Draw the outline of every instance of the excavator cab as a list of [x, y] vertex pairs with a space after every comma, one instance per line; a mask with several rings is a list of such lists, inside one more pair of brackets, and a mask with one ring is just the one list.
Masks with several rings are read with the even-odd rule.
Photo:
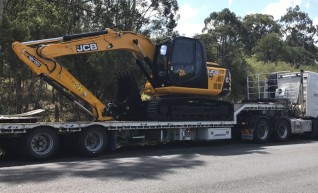
[[158, 96], [149, 101], [147, 105], [147, 117], [151, 120], [225, 120], [223, 121], [233, 120], [233, 105], [227, 101], [213, 100], [210, 96], [223, 95], [227, 95], [230, 91], [230, 74], [228, 70], [217, 65], [212, 65], [206, 61], [206, 55], [202, 44], [198, 39], [182, 37], [176, 37], [172, 39], [156, 45], [152, 69], [152, 80], [146, 83], [144, 93], [153, 96]]
[[171, 86], [193, 88], [208, 88], [208, 79], [206, 63], [206, 58], [204, 49], [202, 44], [198, 39], [182, 37], [177, 37], [157, 45], [155, 52], [153, 74], [156, 87], [164, 87]]
[[151, 96], [158, 95], [168, 95], [181, 94], [190, 95], [213, 96], [225, 96], [229, 94], [231, 90], [231, 76], [229, 70], [216, 64], [216, 63], [207, 62], [204, 48], [202, 44], [198, 39], [183, 37], [177, 37], [165, 41], [156, 45], [152, 68], [152, 80], [146, 83], [145, 88], [145, 93]]

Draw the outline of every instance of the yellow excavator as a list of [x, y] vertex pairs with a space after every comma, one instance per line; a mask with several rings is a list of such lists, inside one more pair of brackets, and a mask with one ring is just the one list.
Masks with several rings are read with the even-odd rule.
[[[230, 94], [231, 84], [230, 71], [213, 63], [207, 62], [204, 48], [199, 39], [183, 37], [174, 37], [155, 43], [145, 36], [133, 32], [117, 31], [108, 28], [102, 31], [68, 35], [61, 37], [24, 42], [13, 42], [12, 47], [17, 56], [37, 75], [62, 93], [98, 121], [121, 120], [187, 120], [191, 119], [200, 120], [226, 120], [231, 119], [232, 105], [228, 102], [211, 99], [211, 96], [222, 96]], [[98, 99], [65, 68], [54, 59], [58, 57], [68, 55], [72, 55], [113, 50], [127, 50], [131, 52], [141, 70], [147, 79], [145, 92], [154, 97], [149, 101], [142, 101], [135, 81], [130, 73], [121, 73], [117, 74], [118, 89], [117, 100], [111, 103], [104, 104]], [[76, 100], [80, 99], [90, 105], [91, 111]]]

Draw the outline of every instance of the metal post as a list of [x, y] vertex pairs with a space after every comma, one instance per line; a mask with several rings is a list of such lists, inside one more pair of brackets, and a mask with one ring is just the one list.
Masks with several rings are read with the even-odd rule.
[[305, 112], [304, 111], [304, 104], [305, 106], [304, 99], [304, 87], [303, 82], [304, 74], [303, 76], [304, 72], [302, 69], [300, 72], [300, 82], [299, 97], [299, 102], [301, 106], [301, 112], [302, 116], [303, 116]]
[[259, 78], [259, 74], [257, 77], [258, 91], [258, 99], [260, 99], [260, 85], [259, 80], [260, 82]]

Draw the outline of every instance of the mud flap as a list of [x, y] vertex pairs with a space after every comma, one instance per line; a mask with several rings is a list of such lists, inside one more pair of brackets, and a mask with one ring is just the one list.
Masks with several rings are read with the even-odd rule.
[[317, 141], [318, 137], [318, 119], [316, 118], [317, 119], [313, 119], [312, 122], [312, 130], [310, 136], [312, 139], [316, 139]]

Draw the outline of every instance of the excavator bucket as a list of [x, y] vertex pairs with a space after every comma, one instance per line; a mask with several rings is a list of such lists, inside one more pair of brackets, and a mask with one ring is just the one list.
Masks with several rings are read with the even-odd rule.
[[120, 103], [126, 102], [128, 100], [132, 100], [135, 102], [139, 103], [141, 102], [141, 98], [137, 84], [131, 72], [127, 71], [123, 72], [117, 73], [114, 75], [116, 76], [118, 89], [116, 97], [117, 102]]
[[114, 101], [112, 109], [113, 117], [118, 120], [141, 120], [145, 118], [146, 116], [146, 104], [141, 100], [141, 96], [136, 82], [131, 72], [124, 72], [116, 73], [115, 75], [117, 80], [118, 88], [118, 89], [115, 102]]

